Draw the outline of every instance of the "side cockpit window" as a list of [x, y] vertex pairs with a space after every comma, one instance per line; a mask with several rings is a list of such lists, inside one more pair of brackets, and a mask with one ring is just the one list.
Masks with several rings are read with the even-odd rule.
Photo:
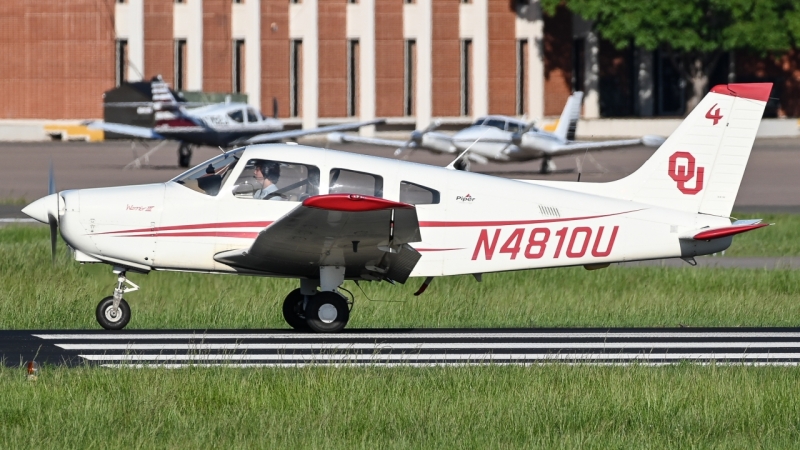
[[239, 157], [244, 149], [241, 149], [229, 151], [195, 167], [171, 180], [188, 188], [201, 193], [212, 196], [217, 196], [222, 185], [232, 172], [239, 161]]
[[246, 164], [234, 187], [234, 196], [247, 199], [298, 202], [308, 197], [319, 194], [319, 169], [314, 166], [290, 162], [261, 159], [250, 159]]
[[438, 204], [440, 200], [440, 195], [438, 191], [427, 187], [406, 181], [402, 181], [400, 184], [400, 195], [399, 202], [416, 205], [431, 204]]
[[236, 122], [241, 123], [245, 122], [244, 121], [244, 116], [242, 110], [237, 109], [228, 113], [228, 116]]
[[331, 194], [339, 194], [344, 193], [365, 195], [383, 198], [383, 177], [368, 173], [348, 170], [344, 169], [336, 168], [331, 170], [329, 192]]

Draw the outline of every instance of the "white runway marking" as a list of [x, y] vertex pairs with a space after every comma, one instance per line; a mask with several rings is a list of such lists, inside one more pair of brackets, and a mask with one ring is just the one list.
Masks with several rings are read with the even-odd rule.
[[206, 333], [190, 330], [185, 332], [133, 333], [38, 333], [34, 335], [69, 358], [110, 367], [157, 367], [168, 368], [221, 366], [234, 367], [371, 366], [454, 366], [489, 364], [505, 365], [568, 364], [619, 365], [639, 364], [656, 366], [686, 362], [699, 364], [800, 366], [800, 328], [784, 329], [696, 329], [688, 332], [680, 329], [581, 330], [530, 330], [438, 330], [428, 333], [416, 330], [391, 332], [354, 332], [338, 334], [319, 334], [275, 331]]
[[191, 333], [143, 334], [33, 334], [37, 338], [52, 340], [162, 340], [176, 340], [193, 339], [197, 340], [232, 339], [294, 340], [305, 339], [321, 340], [328, 339], [348, 340], [357, 339], [577, 339], [662, 338], [686, 338], [697, 339], [720, 338], [800, 338], [800, 332], [607, 332], [587, 332], [583, 333], [563, 332], [539, 333], [535, 332], [483, 333], [465, 333], [461, 332], [443, 333], [345, 333], [338, 334], [274, 333], [248, 333], [213, 333], [205, 334]]

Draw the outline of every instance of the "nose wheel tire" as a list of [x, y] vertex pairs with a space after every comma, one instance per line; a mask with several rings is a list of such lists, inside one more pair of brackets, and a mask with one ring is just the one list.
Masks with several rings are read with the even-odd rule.
[[347, 301], [343, 296], [335, 292], [330, 292], [326, 291], [318, 293], [309, 299], [305, 312], [307, 325], [315, 332], [328, 333], [333, 333], [338, 332], [345, 328], [349, 319], [349, 310]]
[[298, 288], [288, 294], [283, 303], [283, 315], [287, 324], [294, 329], [299, 330], [307, 330], [308, 327], [304, 310], [304, 297], [300, 289]]
[[130, 308], [127, 302], [123, 299], [120, 300], [118, 308], [114, 309], [113, 304], [113, 296], [109, 296], [100, 301], [96, 309], [96, 318], [101, 327], [107, 330], [121, 330], [127, 325], [130, 320], [131, 314]]

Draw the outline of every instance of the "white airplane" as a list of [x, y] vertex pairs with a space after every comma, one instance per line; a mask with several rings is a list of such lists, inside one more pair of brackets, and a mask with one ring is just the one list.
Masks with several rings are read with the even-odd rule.
[[537, 128], [533, 125], [509, 116], [493, 115], [478, 118], [468, 127], [452, 135], [434, 131], [441, 123], [435, 122], [422, 131], [415, 130], [407, 141], [363, 137], [336, 132], [328, 133], [327, 140], [332, 143], [352, 143], [396, 147], [395, 157], [407, 150], [423, 149], [436, 153], [452, 154], [456, 155], [469, 149], [467, 156], [456, 168], [469, 171], [469, 161], [484, 164], [490, 161], [501, 162], [517, 162], [542, 159], [540, 173], [546, 174], [555, 170], [555, 164], [551, 161], [553, 157], [585, 152], [591, 150], [618, 148], [637, 145], [658, 146], [665, 142], [663, 137], [647, 135], [639, 139], [633, 139], [598, 141], [575, 141], [575, 131], [579, 117], [583, 93], [575, 92], [569, 98], [561, 115], [556, 128], [552, 133]]
[[151, 86], [155, 116], [155, 127], [151, 128], [99, 121], [89, 122], [88, 128], [95, 129], [147, 139], [180, 141], [178, 162], [181, 167], [189, 167], [192, 154], [192, 146], [228, 147], [259, 143], [277, 142], [285, 140], [296, 139], [302, 136], [348, 130], [356, 130], [364, 126], [385, 123], [384, 119], [328, 126], [311, 129], [283, 131], [283, 123], [275, 117], [267, 117], [255, 108], [245, 103], [221, 103], [189, 108], [183, 103], [178, 102], [170, 90], [168, 84], [157, 77], [152, 81]]
[[282, 310], [289, 326], [321, 332], [337, 332], [347, 325], [352, 302], [339, 291], [344, 280], [406, 282], [409, 277], [426, 277], [417, 295], [437, 276], [497, 272], [569, 266], [597, 269], [621, 262], [679, 257], [693, 264], [695, 256], [716, 253], [730, 247], [733, 235], [766, 226], [758, 220], [731, 221], [730, 215], [771, 88], [770, 83], [720, 85], [715, 87], [643, 166], [626, 178], [607, 183], [520, 181], [383, 158], [287, 144], [247, 146], [222, 154], [167, 182], [148, 185], [62, 191], [37, 200], [22, 210], [28, 215], [51, 226], [53, 251], [58, 230], [78, 262], [110, 264], [118, 277], [115, 290], [97, 306], [96, 317], [103, 329], [122, 329], [132, 317], [123, 295], [139, 288], [126, 275], [160, 270], [296, 278], [300, 286], [287, 295]]

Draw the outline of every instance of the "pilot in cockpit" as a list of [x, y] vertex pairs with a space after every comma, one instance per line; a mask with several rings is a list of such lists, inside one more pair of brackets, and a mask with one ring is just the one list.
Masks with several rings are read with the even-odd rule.
[[277, 184], [280, 177], [280, 164], [270, 161], [257, 161], [254, 166], [254, 176], [256, 180], [262, 187], [254, 192], [253, 197], [255, 199], [283, 200], [280, 194], [274, 194], [278, 189]]

